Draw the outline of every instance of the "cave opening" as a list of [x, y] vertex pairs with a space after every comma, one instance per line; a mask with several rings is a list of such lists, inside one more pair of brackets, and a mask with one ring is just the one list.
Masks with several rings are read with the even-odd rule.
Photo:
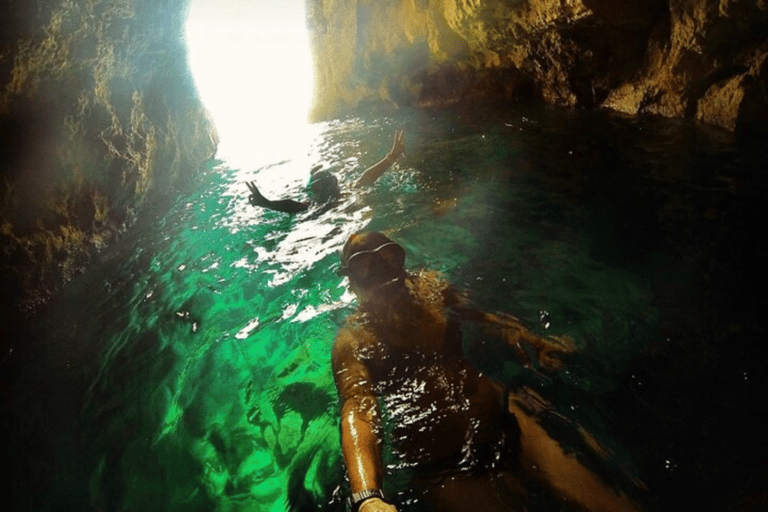
[[255, 167], [264, 163], [290, 157], [301, 135], [308, 132], [308, 115], [314, 87], [313, 70], [307, 29], [304, 2], [292, 0], [273, 0], [256, 2], [248, 0], [191, 0], [187, 14], [185, 33], [190, 68], [200, 97], [212, 118], [220, 139], [217, 157], [238, 168]]

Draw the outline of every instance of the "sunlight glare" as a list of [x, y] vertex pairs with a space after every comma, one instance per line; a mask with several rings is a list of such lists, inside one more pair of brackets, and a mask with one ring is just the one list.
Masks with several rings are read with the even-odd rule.
[[220, 138], [218, 157], [240, 168], [293, 158], [297, 150], [304, 147], [304, 137], [308, 136], [307, 119], [314, 84], [311, 58], [305, 21], [304, 2], [293, 0], [191, 0], [186, 26], [186, 36], [190, 66], [201, 98], [213, 119]]

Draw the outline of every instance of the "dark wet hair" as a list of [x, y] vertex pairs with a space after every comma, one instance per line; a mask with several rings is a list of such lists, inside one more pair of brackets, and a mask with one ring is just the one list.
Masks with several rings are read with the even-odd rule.
[[312, 170], [309, 185], [309, 190], [315, 197], [318, 202], [324, 203], [337, 198], [342, 194], [336, 176], [329, 171], [325, 170], [320, 170], [320, 166], [315, 166]]

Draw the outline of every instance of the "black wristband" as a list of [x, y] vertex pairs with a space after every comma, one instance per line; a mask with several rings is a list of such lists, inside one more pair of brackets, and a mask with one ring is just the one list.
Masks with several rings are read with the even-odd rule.
[[386, 500], [382, 491], [378, 489], [367, 489], [360, 492], [352, 494], [348, 501], [350, 507], [352, 512], [357, 512], [362, 504], [367, 500], [371, 498], [378, 498], [386, 502]]

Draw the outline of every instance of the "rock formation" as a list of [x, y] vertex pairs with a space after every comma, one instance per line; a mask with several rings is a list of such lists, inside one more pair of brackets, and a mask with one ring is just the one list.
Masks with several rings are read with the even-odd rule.
[[144, 206], [162, 204], [183, 182], [195, 174], [203, 161], [214, 154], [217, 141], [189, 75], [183, 36], [187, 0], [19, 0], [3, 6], [0, 22], [0, 173], [0, 209], [0, 269], [4, 312], [12, 314], [17, 305], [28, 308], [43, 300], [60, 285], [78, 274], [97, 253], [125, 230]]
[[754, 127], [768, 122], [768, 2], [764, 0], [414, 0], [308, 0], [309, 27], [316, 52], [317, 88], [314, 111], [315, 118], [330, 117], [367, 103], [387, 102], [398, 105], [442, 105], [481, 98], [535, 99], [570, 107], [605, 107], [632, 115], [645, 113], [692, 118], [731, 130]]

